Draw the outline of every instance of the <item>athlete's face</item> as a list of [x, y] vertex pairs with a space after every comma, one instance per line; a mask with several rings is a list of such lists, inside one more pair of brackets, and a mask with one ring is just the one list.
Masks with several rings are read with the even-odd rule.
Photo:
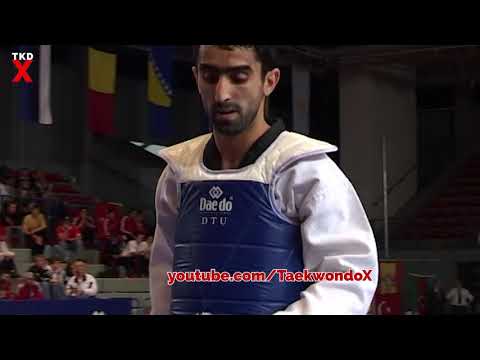
[[278, 81], [280, 73], [279, 69], [275, 69], [269, 72], [263, 77], [261, 64], [258, 60], [254, 48], [234, 47], [226, 49], [211, 45], [200, 46], [197, 64], [193, 71], [204, 108], [215, 131], [225, 135], [233, 136], [241, 133], [253, 123], [258, 115], [263, 116], [263, 111], [265, 98], [273, 91]]

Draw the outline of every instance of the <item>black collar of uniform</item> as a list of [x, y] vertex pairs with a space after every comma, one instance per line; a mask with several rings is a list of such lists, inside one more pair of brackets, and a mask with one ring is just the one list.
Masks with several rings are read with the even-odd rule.
[[[262, 135], [250, 148], [245, 155], [240, 164], [239, 167], [240, 168], [253, 164], [258, 158], [277, 138], [285, 129], [285, 127], [282, 121], [278, 120], [273, 123], [267, 132]], [[222, 170], [222, 165], [221, 156], [215, 144], [214, 136], [212, 135], [205, 148], [203, 158], [204, 165], [211, 170]]]

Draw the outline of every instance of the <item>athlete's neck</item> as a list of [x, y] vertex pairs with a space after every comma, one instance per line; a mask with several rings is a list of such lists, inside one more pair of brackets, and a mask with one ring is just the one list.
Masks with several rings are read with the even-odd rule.
[[267, 132], [270, 126], [265, 120], [263, 115], [263, 111], [261, 111], [262, 116], [255, 119], [250, 127], [238, 135], [232, 136], [226, 136], [214, 131], [213, 134], [217, 148], [220, 154], [222, 163], [222, 170], [231, 169], [237, 169], [245, 155], [254, 143], [263, 135]]

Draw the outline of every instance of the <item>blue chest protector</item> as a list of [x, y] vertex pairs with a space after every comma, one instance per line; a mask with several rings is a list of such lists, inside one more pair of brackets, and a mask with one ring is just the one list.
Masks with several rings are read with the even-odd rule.
[[[177, 205], [178, 212], [174, 243], [174, 257], [173, 272], [208, 272], [212, 269], [232, 275], [236, 272], [262, 272], [268, 275], [272, 269], [285, 269], [291, 272], [299, 272], [304, 270], [301, 231], [300, 226], [284, 220], [272, 203], [272, 185], [282, 168], [312, 154], [324, 153], [337, 150], [332, 145], [297, 134], [283, 131], [253, 165], [235, 171], [213, 172], [203, 167], [202, 155], [211, 134], [207, 134], [161, 151], [160, 155], [166, 160], [177, 178], [179, 201]], [[176, 282], [172, 287], [170, 311], [174, 314], [196, 314], [201, 313], [224, 314], [273, 314], [300, 299], [300, 294], [311, 283], [295, 282], [280, 282], [277, 274], [268, 282]]]
[[[268, 274], [272, 269], [279, 268], [294, 272], [304, 270], [300, 227], [284, 221], [275, 213], [269, 197], [270, 185], [259, 182], [244, 180], [208, 180], [183, 183], [180, 190], [181, 194], [175, 239], [174, 262], [174, 271], [191, 272], [198, 270], [208, 272], [213, 269], [219, 272], [225, 271], [230, 273], [259, 271]], [[217, 314], [271, 314], [286, 307], [299, 299], [301, 292], [310, 284], [299, 282], [280, 282], [277, 274], [270, 282], [177, 282], [173, 285], [171, 309], [172, 314], [194, 314], [203, 312]]]

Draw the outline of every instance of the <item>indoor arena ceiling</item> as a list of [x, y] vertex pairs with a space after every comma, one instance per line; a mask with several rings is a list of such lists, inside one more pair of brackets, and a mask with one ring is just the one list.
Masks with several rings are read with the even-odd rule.
[[[452, 45], [342, 45], [338, 46], [328, 45], [307, 46], [303, 45], [276, 45], [281, 56], [279, 57], [284, 65], [295, 63], [301, 63], [308, 64], [314, 72], [321, 72], [341, 66], [370, 65], [397, 65], [410, 66], [416, 69], [418, 78], [440, 77], [450, 77], [452, 82], [456, 79], [468, 80], [473, 79], [480, 81], [480, 45]], [[177, 58], [188, 61], [192, 60], [192, 46], [178, 46], [177, 51]], [[131, 45], [134, 48], [147, 50], [147, 46]]]

